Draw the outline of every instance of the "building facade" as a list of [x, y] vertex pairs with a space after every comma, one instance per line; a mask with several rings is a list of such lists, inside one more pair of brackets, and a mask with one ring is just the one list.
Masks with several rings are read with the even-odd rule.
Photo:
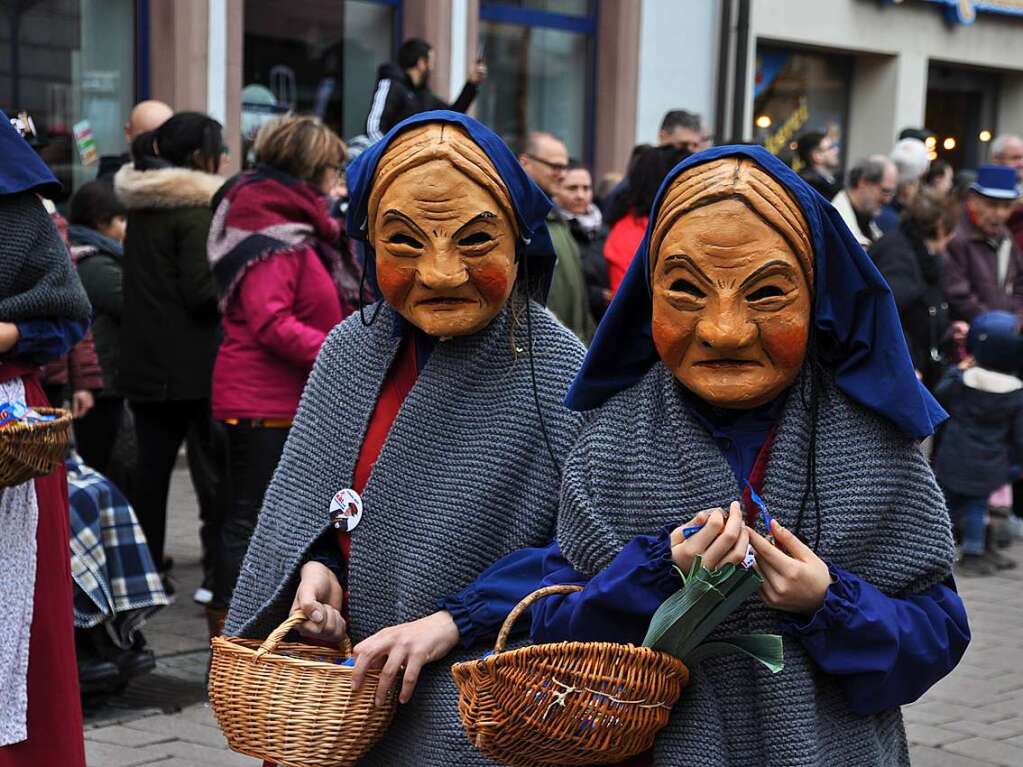
[[934, 152], [962, 168], [986, 160], [990, 137], [1004, 131], [1023, 131], [1023, 0], [573, 0], [39, 0], [1, 4], [7, 12], [0, 22], [0, 109], [30, 112], [47, 142], [42, 153], [71, 189], [93, 174], [84, 140], [90, 137], [101, 155], [124, 152], [123, 123], [132, 104], [143, 98], [161, 98], [177, 108], [206, 111], [224, 122], [233, 168], [241, 166], [254, 132], [271, 116], [291, 110], [317, 113], [348, 140], [362, 132], [379, 65], [392, 59], [402, 39], [415, 35], [431, 41], [438, 53], [430, 86], [443, 97], [456, 95], [475, 59], [485, 60], [490, 71], [473, 111], [515, 146], [528, 130], [545, 129], [564, 137], [572, 154], [592, 164], [598, 173], [623, 169], [634, 144], [655, 142], [660, 119], [669, 108], [699, 112], [715, 141], [756, 140], [786, 157], [797, 134], [810, 129], [828, 130], [840, 141], [846, 161], [890, 148], [901, 128], [927, 126], [937, 134]]

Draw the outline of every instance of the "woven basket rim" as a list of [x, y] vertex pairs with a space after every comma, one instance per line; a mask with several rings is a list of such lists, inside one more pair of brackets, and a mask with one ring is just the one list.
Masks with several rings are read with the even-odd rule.
[[57, 415], [56, 420], [40, 422], [25, 422], [19, 420], [0, 428], [0, 434], [24, 434], [30, 432], [40, 433], [64, 427], [73, 420], [70, 411], [62, 408], [42, 407], [32, 407], [36, 412], [43, 415]]
[[[213, 653], [236, 655], [239, 659], [261, 664], [266, 663], [292, 667], [296, 669], [314, 669], [343, 676], [349, 676], [354, 673], [355, 667], [321, 661], [283, 655], [275, 651], [270, 651], [257, 658], [256, 650], [242, 643], [254, 643], [257, 649], [261, 640], [219, 635], [210, 640]], [[333, 648], [301, 643], [281, 643], [299, 650], [307, 650], [321, 655], [331, 652]], [[367, 670], [365, 677], [368, 682], [378, 681], [382, 670]], [[342, 655], [339, 647], [337, 654]]]
[[688, 677], [689, 669], [683, 661], [668, 653], [647, 647], [634, 645], [630, 643], [596, 642], [567, 641], [528, 645], [479, 658], [456, 663], [453, 667], [466, 667], [482, 663], [497, 664], [504, 658], [536, 655], [541, 656], [549, 654], [552, 648], [558, 648], [557, 653], [563, 654], [575, 651], [598, 652], [606, 655], [615, 654], [625, 654], [628, 659], [637, 659], [641, 656], [653, 656], [658, 660], [666, 663], [682, 676]]

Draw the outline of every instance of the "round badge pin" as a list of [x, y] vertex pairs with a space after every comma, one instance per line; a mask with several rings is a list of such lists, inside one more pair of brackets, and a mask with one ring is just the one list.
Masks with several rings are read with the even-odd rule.
[[330, 505], [330, 520], [334, 529], [349, 533], [353, 531], [361, 520], [363, 513], [363, 503], [359, 493], [347, 487], [335, 494]]

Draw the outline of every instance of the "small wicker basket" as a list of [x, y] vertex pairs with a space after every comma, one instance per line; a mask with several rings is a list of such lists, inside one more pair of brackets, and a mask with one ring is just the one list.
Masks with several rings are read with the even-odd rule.
[[378, 708], [374, 702], [380, 674], [371, 671], [359, 691], [351, 690], [353, 667], [338, 664], [352, 655], [350, 643], [346, 638], [342, 654], [331, 648], [280, 642], [289, 630], [306, 620], [304, 613], [294, 612], [261, 643], [255, 640], [218, 636], [212, 640], [212, 659], [209, 677], [209, 695], [212, 708], [232, 750], [286, 767], [349, 767], [370, 750], [391, 723], [398, 698], [392, 694], [388, 707]]
[[515, 620], [535, 601], [552, 594], [565, 594], [580, 590], [578, 586], [561, 585], [543, 588], [526, 597], [511, 611], [499, 634], [493, 653], [485, 658], [455, 664], [451, 670], [460, 693], [459, 712], [470, 741], [485, 755], [509, 767], [547, 767], [551, 765], [598, 765], [618, 763], [651, 749], [656, 733], [667, 723], [670, 711], [689, 679], [687, 667], [672, 655], [626, 644], [567, 642], [529, 646], [505, 652], [504, 648]]
[[40, 414], [57, 416], [54, 421], [27, 423], [12, 423], [0, 429], [0, 488], [13, 487], [35, 478], [48, 475], [60, 466], [68, 450], [73, 418], [67, 409], [41, 408], [32, 408]]

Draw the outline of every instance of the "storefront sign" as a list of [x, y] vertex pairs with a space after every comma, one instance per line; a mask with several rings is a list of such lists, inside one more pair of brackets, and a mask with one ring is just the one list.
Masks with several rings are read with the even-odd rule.
[[1023, 16], [1023, 0], [927, 0], [927, 1], [945, 6], [945, 16], [952, 22], [962, 24], [972, 24], [975, 20], [978, 12], [995, 13], [1007, 15]]

